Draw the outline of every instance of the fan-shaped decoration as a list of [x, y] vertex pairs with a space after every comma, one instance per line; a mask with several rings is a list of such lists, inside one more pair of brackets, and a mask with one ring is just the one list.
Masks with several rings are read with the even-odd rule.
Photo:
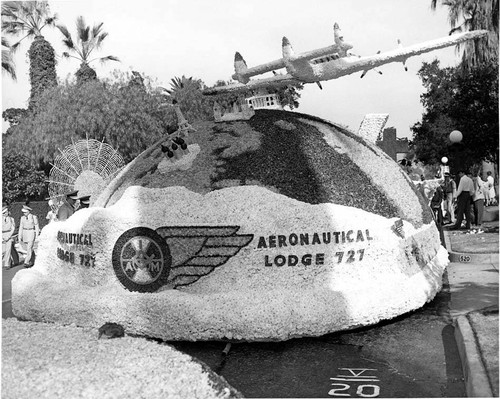
[[91, 205], [101, 191], [105, 188], [107, 184], [118, 172], [124, 165], [124, 161], [121, 155], [114, 148], [107, 144], [96, 140], [87, 138], [67, 146], [62, 152], [59, 148], [60, 153], [56, 158], [49, 175], [49, 190], [50, 198], [57, 203], [68, 193], [77, 190], [80, 197], [87, 195], [91, 196]]

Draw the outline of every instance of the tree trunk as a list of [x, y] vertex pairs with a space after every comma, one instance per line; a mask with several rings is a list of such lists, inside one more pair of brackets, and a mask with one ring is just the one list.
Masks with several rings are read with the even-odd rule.
[[37, 104], [42, 93], [49, 88], [57, 86], [56, 63], [54, 50], [48, 41], [47, 42], [43, 36], [36, 36], [29, 49], [30, 71], [30, 76], [31, 90], [29, 104], [28, 108], [30, 112], [36, 112]]
[[77, 78], [77, 84], [79, 85], [92, 80], [97, 80], [97, 75], [95, 71], [86, 63], [82, 62], [79, 69], [78, 70], [75, 74]]

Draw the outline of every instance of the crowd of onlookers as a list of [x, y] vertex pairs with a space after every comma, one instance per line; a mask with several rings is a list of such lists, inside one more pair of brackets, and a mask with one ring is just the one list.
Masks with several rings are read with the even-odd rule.
[[[22, 215], [19, 221], [19, 229], [16, 235], [16, 223], [11, 214], [9, 206], [3, 202], [2, 209], [2, 265], [5, 270], [15, 266], [19, 263], [19, 255], [14, 242], [18, 241], [20, 245], [19, 249], [25, 252], [23, 264], [26, 269], [34, 265], [35, 256], [34, 245], [40, 233], [40, 224], [37, 215], [32, 213], [33, 209], [29, 205], [28, 201], [21, 209]], [[66, 220], [77, 210], [90, 207], [90, 196], [78, 196], [78, 190], [65, 195], [62, 200], [56, 203], [50, 198], [48, 204], [50, 208], [46, 216], [48, 223]]]
[[480, 170], [476, 168], [475, 172], [460, 170], [457, 176], [453, 176], [447, 171], [442, 177], [438, 175], [432, 180], [425, 180], [424, 175], [421, 176], [421, 180], [418, 184], [419, 189], [423, 196], [429, 201], [429, 205], [433, 212], [436, 222], [442, 225], [446, 225], [451, 224], [449, 230], [456, 230], [461, 229], [465, 218], [465, 229], [475, 228], [479, 232], [484, 232], [481, 228], [483, 223], [484, 208], [490, 206], [497, 205], [496, 193], [495, 189], [494, 180], [491, 171], [488, 171], [486, 180], [483, 180], [480, 174]]

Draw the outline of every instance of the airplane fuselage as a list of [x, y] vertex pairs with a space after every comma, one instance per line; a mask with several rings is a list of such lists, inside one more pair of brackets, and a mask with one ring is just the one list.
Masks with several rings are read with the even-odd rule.
[[[210, 95], [243, 89], [255, 89], [261, 87], [314, 83], [334, 79], [362, 71], [362, 78], [367, 71], [388, 63], [399, 62], [405, 63], [407, 58], [450, 46], [469, 40], [478, 39], [487, 35], [488, 31], [483, 30], [473, 31], [445, 37], [430, 41], [377, 54], [371, 56], [361, 57], [351, 55], [347, 52], [352, 46], [344, 41], [339, 35], [339, 29], [336, 25], [336, 44], [331, 46], [299, 54], [295, 54], [287, 38], [283, 37], [282, 50], [282, 58], [249, 69], [240, 54], [236, 52], [235, 63], [235, 72], [233, 76], [239, 83], [204, 90], [204, 94]], [[250, 77], [286, 67], [287, 74], [277, 74], [273, 77], [251, 80]]]

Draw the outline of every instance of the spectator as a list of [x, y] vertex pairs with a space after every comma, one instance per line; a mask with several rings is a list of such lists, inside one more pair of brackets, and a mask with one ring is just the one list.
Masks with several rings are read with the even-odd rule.
[[456, 192], [456, 183], [451, 177], [449, 172], [445, 172], [444, 177], [445, 175], [444, 186], [444, 209], [446, 213], [446, 218], [449, 223], [455, 223], [455, 216], [453, 199], [454, 199]]
[[67, 220], [70, 216], [74, 214], [75, 210], [75, 205], [76, 201], [78, 198], [78, 191], [73, 191], [75, 192], [68, 193], [65, 198], [65, 200], [61, 206], [60, 207], [57, 213], [57, 220], [62, 221]]
[[474, 207], [474, 223], [478, 228], [482, 227], [484, 208], [484, 202], [485, 198], [483, 190], [484, 188], [484, 183], [479, 174], [473, 178], [474, 188], [472, 199]]
[[80, 208], [79, 206], [78, 210], [88, 208], [90, 204], [90, 195], [86, 195], [88, 196], [83, 196], [79, 198]]
[[455, 224], [449, 230], [457, 230], [461, 228], [462, 221], [465, 213], [466, 223], [466, 229], [471, 229], [471, 221], [472, 217], [471, 212], [471, 195], [474, 191], [474, 184], [471, 178], [467, 176], [463, 170], [459, 172], [460, 181], [454, 198], [457, 203], [457, 218]]
[[433, 195], [431, 199], [430, 206], [433, 212], [434, 218], [437, 224], [440, 225], [443, 223], [443, 216], [442, 212], [441, 205], [444, 195], [441, 185], [438, 185], [435, 190]]
[[49, 212], [47, 213], [46, 218], [47, 219], [49, 224], [55, 221], [57, 221], [57, 216], [53, 209], [54, 204], [52, 199], [49, 199], [48, 204], [50, 208]]
[[2, 264], [4, 269], [8, 269], [13, 266], [15, 266], [11, 261], [11, 256], [13, 244], [13, 236], [15, 229], [15, 223], [14, 218], [11, 217], [9, 209], [7, 205], [3, 205], [2, 210]]
[[24, 263], [24, 268], [32, 267], [34, 264], [35, 253], [34, 252], [34, 244], [36, 239], [39, 235], [39, 226], [38, 219], [36, 215], [31, 214], [32, 208], [24, 204], [22, 208], [23, 215], [21, 218], [19, 226], [19, 241], [22, 243], [26, 243], [27, 251]]
[[494, 179], [491, 171], [487, 171], [487, 182], [489, 191], [488, 194], [489, 200], [489, 204], [487, 205], [496, 205], [497, 201], [496, 200], [496, 196], [494, 184]]

